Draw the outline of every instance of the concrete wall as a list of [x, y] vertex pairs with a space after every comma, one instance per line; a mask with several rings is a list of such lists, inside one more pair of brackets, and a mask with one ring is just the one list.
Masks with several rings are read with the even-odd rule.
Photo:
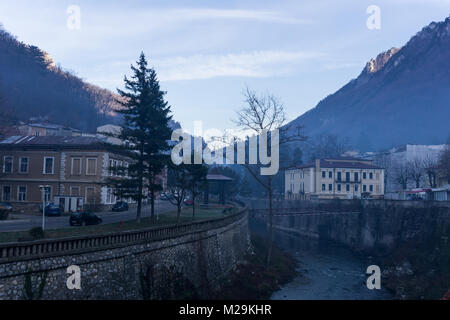
[[[225, 226], [205, 231], [193, 232], [180, 236], [158, 241], [149, 241], [108, 249], [80, 253], [75, 250], [69, 254], [53, 256], [49, 254], [39, 259], [0, 263], [0, 299], [22, 299], [25, 291], [27, 276], [31, 283], [35, 298], [50, 299], [136, 299], [149, 298], [153, 299], [172, 298], [166, 295], [170, 288], [176, 288], [182, 281], [186, 287], [191, 286], [198, 295], [205, 297], [219, 289], [222, 281], [248, 251], [250, 245], [247, 214], [243, 214], [239, 219]], [[81, 269], [81, 290], [68, 290], [66, 283], [68, 276], [66, 272], [69, 265], [78, 265]], [[42, 296], [38, 297], [39, 286], [46, 273], [45, 284]]]
[[[317, 200], [319, 201], [282, 201], [275, 204], [276, 209], [274, 213], [273, 222], [276, 228], [306, 236], [327, 240], [335, 241], [348, 246], [355, 250], [379, 253], [393, 248], [403, 242], [415, 239], [422, 241], [429, 241], [437, 239], [443, 241], [446, 245], [450, 244], [450, 204], [445, 202], [400, 201], [373, 200], [369, 201]], [[268, 222], [267, 211], [253, 209], [264, 208], [264, 204], [259, 201], [250, 201], [251, 214]]]

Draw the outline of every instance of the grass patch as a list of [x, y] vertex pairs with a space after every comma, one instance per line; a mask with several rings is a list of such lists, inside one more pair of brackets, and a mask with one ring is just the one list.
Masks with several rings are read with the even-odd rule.
[[232, 300], [264, 300], [270, 298], [271, 295], [283, 285], [289, 282], [298, 274], [296, 270], [297, 262], [291, 255], [283, 251], [273, 244], [271, 264], [267, 268], [266, 263], [269, 243], [267, 239], [253, 233], [251, 233], [251, 240], [254, 250], [253, 254], [247, 255], [245, 263], [238, 265], [236, 269], [216, 297], [217, 299]]
[[[45, 230], [44, 239], [50, 239], [72, 237], [90, 235], [96, 235], [134, 230], [145, 228], [173, 225], [177, 223], [177, 213], [176, 209], [160, 215], [158, 220], [152, 220], [150, 217], [142, 218], [140, 224], [133, 220], [115, 223], [81, 227], [77, 226], [58, 229], [53, 229]], [[237, 212], [239, 208], [233, 208], [233, 210], [223, 214], [223, 208], [218, 207], [212, 208], [196, 208], [195, 220], [192, 219], [192, 207], [187, 207], [182, 209], [180, 223], [185, 223], [220, 218], [224, 217]], [[29, 231], [14, 232], [0, 232], [0, 243], [27, 241], [31, 240]], [[67, 224], [69, 224], [69, 218], [67, 218]]]

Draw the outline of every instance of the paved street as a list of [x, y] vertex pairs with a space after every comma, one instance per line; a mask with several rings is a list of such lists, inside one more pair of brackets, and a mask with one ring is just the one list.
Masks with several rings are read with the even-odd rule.
[[[0, 221], [0, 232], [17, 231], [27, 231], [33, 227], [42, 226], [42, 216], [34, 216], [28, 215], [24, 219]], [[115, 223], [122, 221], [132, 220], [136, 218], [136, 208], [133, 208], [125, 212], [106, 212], [96, 213], [96, 215], [102, 218], [104, 224]], [[70, 227], [69, 222], [69, 216], [62, 216], [60, 217], [45, 217], [46, 229], [57, 229]], [[155, 203], [155, 214], [162, 214], [175, 209], [177, 208], [169, 202], [157, 200]], [[150, 217], [150, 205], [142, 208], [142, 217]], [[25, 215], [21, 215], [23, 218]]]

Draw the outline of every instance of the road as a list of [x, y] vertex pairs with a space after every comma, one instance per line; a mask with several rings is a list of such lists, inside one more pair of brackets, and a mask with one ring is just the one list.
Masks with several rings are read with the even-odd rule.
[[[25, 219], [19, 219], [0, 221], [0, 232], [22, 231], [26, 231], [34, 227], [42, 226], [42, 216], [20, 215]], [[136, 208], [133, 208], [125, 212], [106, 212], [96, 213], [96, 215], [102, 218], [104, 224], [116, 223], [123, 221], [134, 220], [136, 217]], [[56, 229], [69, 227], [69, 216], [62, 216], [60, 217], [45, 217], [45, 229]], [[155, 203], [155, 214], [162, 214], [175, 209], [176, 207], [167, 201], [156, 200]], [[150, 206], [146, 206], [142, 208], [142, 217], [150, 217]]]

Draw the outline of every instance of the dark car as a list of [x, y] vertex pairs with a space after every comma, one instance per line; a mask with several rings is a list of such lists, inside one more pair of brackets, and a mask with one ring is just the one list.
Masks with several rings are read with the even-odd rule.
[[127, 211], [128, 211], [129, 207], [128, 208], [128, 203], [121, 201], [120, 202], [116, 202], [114, 206], [112, 207], [112, 211], [116, 212]]
[[46, 216], [59, 216], [61, 215], [61, 211], [60, 207], [54, 204], [48, 204], [45, 208], [45, 210], [44, 211]]
[[2, 210], [8, 212], [12, 212], [12, 207], [11, 203], [7, 202], [0, 202], [0, 211]]
[[81, 226], [92, 225], [96, 225], [102, 223], [102, 219], [98, 217], [93, 213], [84, 211], [76, 211], [78, 212], [73, 212], [70, 217], [69, 222], [71, 226], [79, 225]]
[[192, 199], [185, 199], [184, 202], [184, 204], [188, 206], [192, 206], [194, 202]]

